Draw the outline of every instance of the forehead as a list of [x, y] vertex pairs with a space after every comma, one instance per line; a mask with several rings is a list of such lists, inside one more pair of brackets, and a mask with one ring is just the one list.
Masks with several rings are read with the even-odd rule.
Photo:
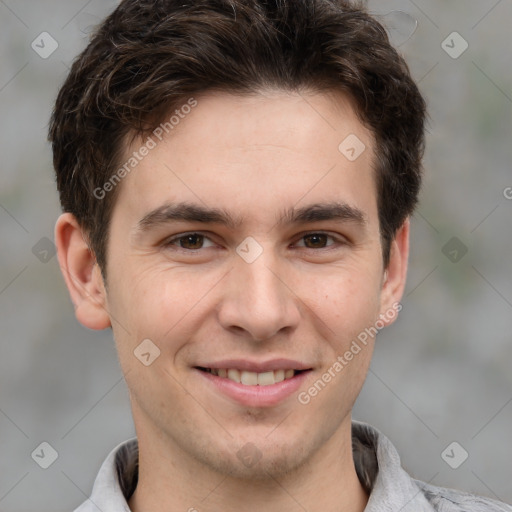
[[[370, 143], [372, 138], [370, 132], [363, 127], [358, 118], [352, 101], [344, 94], [332, 91], [320, 92], [290, 92], [279, 90], [262, 90], [262, 91], [236, 95], [223, 92], [211, 91], [184, 102], [167, 115], [166, 121], [171, 121], [172, 127], [167, 126], [164, 143], [173, 140], [187, 148], [194, 144], [221, 151], [226, 147], [240, 149], [257, 149], [262, 145], [294, 147], [309, 150], [319, 147], [321, 142], [332, 143], [330, 148], [337, 151], [339, 137], [345, 132], [356, 131]], [[194, 102], [196, 106], [188, 109], [187, 104]], [[166, 125], [165, 120], [157, 130]]]
[[[359, 192], [374, 193], [372, 165], [373, 161], [373, 137], [358, 119], [350, 101], [341, 94], [327, 93], [292, 93], [280, 91], [267, 91], [257, 94], [240, 96], [213, 92], [198, 96], [186, 104], [195, 106], [173, 110], [157, 131], [144, 138], [134, 140], [123, 157], [128, 160], [144, 146], [151, 147], [137, 163], [136, 167], [123, 180], [118, 201], [130, 212], [140, 214], [154, 208], [159, 203], [188, 200], [218, 207], [230, 205], [238, 212], [247, 211], [253, 217], [262, 217], [266, 210], [291, 206], [307, 196], [312, 201], [337, 200], [340, 192], [346, 201], [354, 203]], [[361, 153], [356, 160], [347, 159], [346, 140]]]

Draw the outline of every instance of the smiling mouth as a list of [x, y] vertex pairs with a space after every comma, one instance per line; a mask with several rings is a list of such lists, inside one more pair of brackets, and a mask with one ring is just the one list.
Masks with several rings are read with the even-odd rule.
[[228, 368], [230, 369], [220, 369], [212, 368], [196, 367], [197, 369], [221, 378], [225, 378], [232, 381], [248, 386], [269, 386], [290, 379], [299, 374], [310, 370], [282, 369], [258, 373], [250, 371]]

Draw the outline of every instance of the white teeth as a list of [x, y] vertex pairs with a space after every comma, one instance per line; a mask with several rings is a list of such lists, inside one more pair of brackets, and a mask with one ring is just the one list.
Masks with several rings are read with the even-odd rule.
[[278, 383], [284, 380], [285, 378], [285, 371], [283, 370], [278, 370], [273, 372], [274, 374], [274, 379], [275, 383]]
[[241, 381], [240, 371], [236, 369], [228, 369], [227, 372], [227, 378], [236, 382], [240, 383]]
[[285, 371], [285, 373], [284, 378], [286, 379], [290, 378], [294, 376], [294, 371], [293, 369], [289, 369]]
[[295, 370], [291, 369], [286, 370], [282, 369], [258, 373], [250, 371], [234, 369], [207, 369], [208, 372], [220, 377], [229, 379], [235, 382], [244, 384], [245, 385], [253, 386], [257, 385], [264, 386], [275, 384], [281, 382], [286, 379], [292, 378], [295, 374]]
[[241, 382], [242, 384], [249, 385], [253, 386], [258, 384], [258, 374], [255, 372], [246, 371], [242, 371], [241, 374]]
[[263, 386], [275, 384], [275, 379], [273, 370], [268, 372], [265, 372], [257, 374], [257, 384], [261, 386]]

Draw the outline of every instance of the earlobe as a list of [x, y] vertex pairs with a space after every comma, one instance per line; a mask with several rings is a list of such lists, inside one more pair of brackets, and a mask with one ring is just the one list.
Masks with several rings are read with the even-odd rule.
[[75, 217], [69, 213], [64, 213], [58, 218], [55, 228], [55, 236], [59, 265], [75, 308], [75, 314], [78, 321], [87, 328], [99, 330], [107, 328], [112, 324], [106, 307], [106, 292], [101, 272], [93, 253], [88, 244], [85, 236]]
[[[409, 247], [410, 219], [408, 218], [397, 232], [391, 244], [389, 263], [387, 267], [384, 271], [383, 282], [381, 293], [381, 315], [388, 317], [385, 312], [396, 311], [397, 305], [402, 298], [405, 286], [408, 265]], [[396, 319], [396, 315], [392, 315], [388, 325], [392, 323]]]

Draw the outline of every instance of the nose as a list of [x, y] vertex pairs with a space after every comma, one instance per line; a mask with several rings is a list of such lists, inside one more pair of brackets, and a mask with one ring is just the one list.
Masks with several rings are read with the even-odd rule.
[[243, 335], [252, 341], [261, 341], [269, 339], [281, 332], [289, 331], [288, 334], [297, 327], [300, 319], [299, 299], [294, 289], [290, 272], [286, 272], [285, 264], [279, 265], [269, 250], [264, 252], [251, 264], [238, 257], [233, 269], [229, 273], [223, 287], [223, 295], [219, 310], [219, 321], [225, 329], [239, 335]]

